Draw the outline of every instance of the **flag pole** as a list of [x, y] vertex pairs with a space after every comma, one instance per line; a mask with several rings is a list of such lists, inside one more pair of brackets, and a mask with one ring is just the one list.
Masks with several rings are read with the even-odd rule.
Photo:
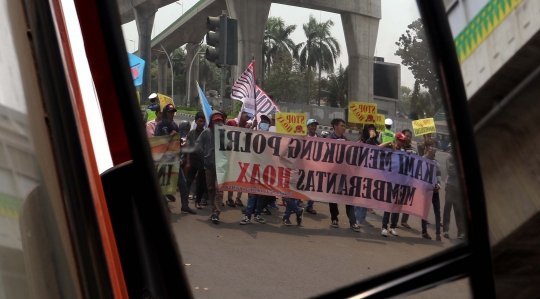
[[[254, 83], [255, 83], [253, 87], [254, 88], [253, 93], [254, 91], [255, 105], [255, 112], [254, 117], [256, 117], [257, 113], [257, 103], [256, 88], [257, 84], [256, 69], [256, 63], [253, 64], [253, 69]], [[252, 61], [255, 62], [254, 54], [252, 52]]]

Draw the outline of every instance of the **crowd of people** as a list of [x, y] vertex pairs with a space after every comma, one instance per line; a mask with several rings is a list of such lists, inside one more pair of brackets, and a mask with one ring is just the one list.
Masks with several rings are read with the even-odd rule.
[[[196, 113], [193, 123], [182, 121], [177, 125], [174, 120], [175, 106], [169, 103], [159, 112], [159, 105], [152, 106], [156, 115], [155, 119], [146, 123], [146, 130], [148, 137], [180, 134], [185, 140], [184, 146], [195, 150], [181, 155], [180, 162], [182, 169], [179, 173], [178, 188], [181, 201], [181, 213], [196, 214], [189, 206], [189, 199], [193, 199], [195, 209], [201, 209], [209, 205], [212, 211], [210, 218], [217, 225], [223, 206], [244, 207], [241, 197], [242, 192], [228, 192], [227, 200], [223, 203], [223, 192], [218, 190], [215, 160], [214, 129], [221, 126], [231, 126], [263, 131], [275, 132], [275, 115], [260, 115], [260, 121], [251, 113], [243, 110], [237, 118], [227, 119], [227, 114], [223, 111], [212, 110], [206, 129], [206, 117], [202, 111]], [[375, 124], [365, 125], [357, 142], [383, 147], [391, 148], [395, 151], [403, 151], [410, 155], [422, 156], [437, 163], [437, 183], [433, 188], [432, 205], [435, 216], [435, 240], [441, 240], [441, 228], [443, 237], [450, 238], [449, 229], [451, 210], [454, 209], [455, 220], [457, 228], [457, 237], [462, 240], [465, 236], [465, 220], [453, 156], [449, 154], [446, 160], [447, 177], [445, 187], [445, 202], [442, 218], [440, 210], [441, 172], [436, 158], [437, 144], [430, 134], [425, 134], [422, 142], [418, 142], [416, 150], [412, 145], [412, 132], [408, 128], [396, 133], [392, 131], [392, 119], [385, 119], [386, 131], [378, 133]], [[310, 200], [305, 203], [298, 199], [284, 197], [278, 202], [276, 197], [256, 194], [249, 194], [243, 217], [239, 223], [245, 226], [253, 221], [262, 224], [267, 223], [262, 215], [272, 215], [271, 209], [279, 210], [279, 206], [284, 206], [282, 224], [288, 226], [292, 225], [290, 218], [294, 213], [296, 225], [301, 225], [305, 213], [317, 214], [314, 201]], [[327, 138], [351, 141], [345, 134], [346, 124], [343, 119], [336, 118], [331, 121], [333, 132], [325, 137], [317, 134], [318, 120], [312, 119], [307, 120], [307, 136], [311, 138]], [[366, 219], [367, 213], [376, 213], [371, 208], [349, 205], [345, 205], [345, 210], [351, 231], [360, 232], [360, 226], [375, 227]], [[389, 235], [398, 236], [397, 227], [399, 221], [402, 227], [410, 229], [408, 214], [401, 214], [395, 213], [383, 212], [381, 231], [381, 235], [385, 237]], [[331, 220], [331, 227], [339, 228], [339, 211], [337, 203], [328, 203]], [[432, 239], [427, 230], [428, 220], [421, 219], [421, 238]], [[195, 194], [189, 194], [193, 188]]]

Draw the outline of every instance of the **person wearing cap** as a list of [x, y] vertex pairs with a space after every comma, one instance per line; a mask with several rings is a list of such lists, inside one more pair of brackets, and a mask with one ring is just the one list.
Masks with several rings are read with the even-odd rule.
[[157, 93], [152, 93], [148, 98], [151, 103], [146, 107], [144, 116], [143, 117], [143, 122], [146, 124], [150, 113], [156, 114], [155, 113], [158, 111], [160, 111], [160, 106], [159, 102], [157, 102], [158, 97]]
[[[186, 162], [185, 169], [187, 173], [187, 186], [189, 190], [196, 178], [197, 182], [196, 185], [195, 208], [199, 209], [203, 208], [201, 203], [204, 191], [206, 187], [206, 175], [204, 170], [202, 158], [195, 152], [191, 153], [187, 153], [187, 158]], [[196, 141], [202, 132], [203, 132], [206, 121], [205, 115], [201, 110], [195, 114], [195, 120], [196, 125], [195, 129], [189, 131], [187, 135], [187, 142], [188, 146], [194, 148]]]
[[[339, 140], [344, 140], [351, 141], [344, 134], [346, 130], [345, 121], [339, 118], [336, 118], [331, 121], [331, 123], [334, 132], [325, 138], [329, 138]], [[350, 205], [346, 205], [346, 213], [349, 220], [351, 230], [356, 232], [360, 232], [360, 228], [356, 222], [356, 218], [354, 210], [354, 206]], [[339, 223], [338, 218], [339, 212], [337, 203], [329, 203], [329, 205], [331, 216], [331, 226], [339, 229]]]
[[[317, 138], [321, 138], [323, 137], [316, 133], [319, 124], [317, 120], [315, 119], [309, 119], [307, 122], [307, 137]], [[306, 212], [312, 214], [317, 214], [316, 210], [313, 208], [314, 204], [314, 200], [308, 200], [306, 207]]]
[[212, 208], [212, 213], [210, 220], [217, 224], [219, 223], [219, 216], [221, 212], [221, 208], [223, 199], [223, 192], [217, 189], [217, 182], [215, 158], [215, 151], [214, 130], [215, 126], [224, 126], [224, 117], [221, 112], [214, 110], [210, 116], [210, 123], [208, 124], [208, 128], [203, 131], [196, 140], [196, 150], [199, 156], [203, 158], [203, 164], [205, 171], [210, 204]]
[[386, 129], [385, 131], [381, 133], [381, 141], [382, 143], [389, 142], [389, 141], [394, 142], [395, 140], [395, 133], [392, 131], [391, 130], [393, 123], [392, 119], [388, 118], [384, 120], [386, 121], [385, 122]]
[[[243, 110], [239, 118], [237, 119], [230, 119], [225, 122], [225, 125], [243, 128], [252, 128], [253, 124], [248, 121], [253, 118], [253, 114]], [[230, 207], [242, 207], [243, 203], [241, 199], [242, 192], [238, 192], [235, 200], [233, 202], [234, 192], [227, 192], [227, 199], [226, 204]]]
[[[440, 203], [439, 193], [440, 187], [441, 177], [441, 173], [438, 161], [435, 158], [436, 152], [435, 143], [430, 140], [426, 140], [424, 143], [425, 147], [425, 154], [423, 157], [436, 162], [436, 174], [437, 182], [433, 190], [432, 203], [435, 216], [436, 236], [436, 240], [439, 241], [441, 240], [440, 231], [441, 226]], [[428, 239], [432, 239], [430, 235], [427, 232], [427, 221], [421, 218], [422, 233], [422, 237]]]
[[[157, 123], [154, 133], [154, 136], [165, 136], [170, 135], [172, 136], [180, 133], [183, 138], [188, 134], [184, 125], [182, 131], [179, 127], [174, 121], [174, 113], [177, 111], [173, 104], [167, 104], [163, 109], [163, 115], [161, 121]], [[181, 210], [183, 213], [196, 214], [189, 206], [189, 190], [187, 186], [187, 182], [184, 175], [183, 171], [179, 171], [178, 178], [178, 188], [180, 193], [181, 203]], [[182, 164], [182, 159], [180, 159], [180, 164]]]
[[[399, 213], [384, 212], [383, 217], [382, 224], [382, 228], [381, 235], [387, 237], [389, 231], [393, 236], [398, 236], [396, 229], [399, 218]], [[406, 136], [401, 132], [396, 133], [396, 142], [393, 146], [394, 150], [403, 151], [408, 147], [409, 142]], [[390, 221], [390, 228], [387, 227]]]

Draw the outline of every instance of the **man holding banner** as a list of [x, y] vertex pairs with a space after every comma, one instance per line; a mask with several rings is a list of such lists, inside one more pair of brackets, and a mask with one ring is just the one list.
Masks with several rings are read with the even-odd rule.
[[203, 160], [204, 167], [206, 174], [206, 181], [208, 189], [209, 198], [212, 209], [212, 214], [210, 218], [215, 224], [219, 224], [219, 216], [221, 212], [221, 208], [223, 199], [223, 192], [218, 190], [218, 183], [216, 175], [216, 166], [215, 143], [214, 130], [216, 126], [220, 127], [224, 125], [224, 118], [221, 112], [213, 110], [210, 116], [210, 121], [207, 128], [201, 133], [196, 142], [196, 151]]
[[[329, 137], [333, 139], [340, 140], [345, 140], [350, 141], [344, 134], [346, 129], [345, 124], [345, 120], [337, 118], [331, 121], [331, 124], [334, 130], [334, 131]], [[354, 208], [354, 206], [350, 205], [346, 205], [346, 213], [348, 217], [351, 229], [356, 232], [360, 232], [360, 228], [358, 226], [356, 222], [356, 218]], [[339, 223], [338, 218], [339, 212], [338, 207], [336, 203], [329, 203], [329, 205], [331, 216], [331, 227], [339, 228]]]

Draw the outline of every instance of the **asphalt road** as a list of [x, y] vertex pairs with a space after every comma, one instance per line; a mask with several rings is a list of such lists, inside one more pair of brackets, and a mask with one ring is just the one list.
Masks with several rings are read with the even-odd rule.
[[[450, 238], [440, 241], [421, 239], [421, 219], [411, 216], [409, 220], [410, 229], [398, 227], [399, 236], [384, 237], [380, 235], [383, 212], [368, 215], [367, 219], [376, 227], [362, 227], [360, 234], [350, 230], [345, 212], [345, 207], [340, 205], [339, 229], [330, 227], [330, 215], [327, 203], [314, 203], [318, 215], [305, 214], [302, 226], [285, 226], [281, 224], [284, 207], [272, 211], [273, 215], [265, 216], [267, 224], [238, 225], [243, 216], [240, 208], [223, 207], [220, 224], [216, 225], [207, 219], [211, 215], [209, 206], [197, 211], [197, 215], [180, 214], [179, 194], [178, 200], [170, 205], [172, 209], [171, 219], [174, 232], [178, 242], [186, 272], [195, 298], [301, 298], [312, 297], [410, 263], [440, 252], [464, 241], [456, 239], [456, 230], [453, 214], [451, 219]], [[412, 298], [471, 298], [466, 279], [410, 296]], [[447, 153], [437, 152], [444, 180], [446, 176], [445, 162]], [[428, 233], [435, 237], [434, 215], [432, 210], [428, 218], [432, 224], [428, 225]], [[444, 190], [441, 194], [441, 213], [444, 206]], [[247, 203], [247, 194], [243, 194], [242, 200]]]

